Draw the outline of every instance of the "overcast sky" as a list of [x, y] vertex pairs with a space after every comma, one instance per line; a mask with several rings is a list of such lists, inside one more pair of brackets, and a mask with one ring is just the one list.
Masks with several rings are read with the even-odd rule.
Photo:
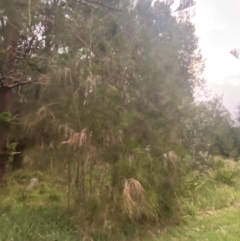
[[240, 62], [231, 55], [230, 52], [233, 48], [240, 48], [240, 0], [197, 0], [196, 8], [196, 14], [194, 21], [196, 24], [196, 30], [199, 37], [199, 43], [203, 56], [206, 60], [206, 68], [204, 74], [208, 84], [215, 93], [224, 93], [224, 104], [233, 112], [237, 103], [240, 103]]

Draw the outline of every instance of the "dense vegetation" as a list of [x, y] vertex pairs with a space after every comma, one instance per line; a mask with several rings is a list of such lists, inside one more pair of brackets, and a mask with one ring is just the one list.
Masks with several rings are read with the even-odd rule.
[[[173, 1], [164, 2], [147, 0], [136, 1], [120, 0], [28, 0], [0, 1], [0, 185], [9, 182], [4, 195], [11, 195], [12, 176], [18, 182], [20, 193], [16, 199], [20, 206], [28, 200], [46, 200], [38, 203], [41, 212], [62, 214], [49, 204], [58, 203], [57, 208], [63, 209], [63, 202], [69, 219], [63, 226], [76, 225], [76, 230], [63, 240], [75, 240], [72, 236], [77, 229], [81, 236], [88, 237], [125, 231], [126, 236], [137, 227], [160, 227], [179, 223], [190, 208], [184, 202], [193, 198], [195, 194], [193, 185], [199, 176], [208, 175], [217, 165], [213, 156], [219, 155], [224, 157], [237, 159], [240, 153], [240, 143], [239, 113], [235, 121], [224, 107], [220, 97], [207, 99], [205, 84], [202, 74], [204, 66], [191, 18], [194, 2], [182, 0], [177, 8], [173, 8]], [[20, 185], [36, 177], [41, 181], [37, 191], [29, 196]], [[220, 174], [220, 180], [231, 181], [235, 172], [231, 172], [230, 178], [226, 173]], [[18, 211], [31, 215], [32, 209]], [[24, 168], [23, 173], [15, 170]], [[39, 220], [40, 230], [41, 225], [41, 214]], [[202, 95], [206, 99], [200, 102]]]

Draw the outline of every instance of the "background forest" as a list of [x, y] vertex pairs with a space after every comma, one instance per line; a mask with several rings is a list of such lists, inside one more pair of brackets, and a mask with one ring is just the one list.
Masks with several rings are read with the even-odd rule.
[[[116, 233], [124, 230], [124, 235], [129, 235], [128, 231], [138, 227], [175, 225], [184, 220], [183, 216], [192, 211], [186, 203], [194, 199], [197, 180], [219, 165], [216, 156], [238, 160], [240, 153], [240, 109], [234, 119], [223, 105], [221, 97], [207, 98], [207, 92], [202, 74], [204, 65], [191, 17], [193, 13], [195, 2], [191, 0], [181, 0], [177, 8], [173, 8], [174, 1], [83, 0], [8, 0], [0, 2], [0, 175], [1, 193], [6, 196], [11, 196], [13, 186], [18, 190], [14, 200], [21, 205], [31, 207], [31, 202], [36, 202], [43, 212], [53, 212], [58, 206], [69, 217], [80, 234], [87, 239], [98, 234], [98, 238], [105, 233]], [[38, 189], [29, 192], [23, 191], [31, 178], [37, 178], [40, 183]], [[227, 183], [235, 176], [225, 176], [221, 173]], [[12, 202], [9, 198], [2, 206], [8, 207]], [[79, 240], [69, 236], [69, 240]], [[54, 209], [52, 203], [56, 204]]]

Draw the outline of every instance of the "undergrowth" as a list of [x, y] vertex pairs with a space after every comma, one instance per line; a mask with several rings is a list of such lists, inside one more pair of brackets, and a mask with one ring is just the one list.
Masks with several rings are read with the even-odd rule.
[[[240, 186], [239, 181], [240, 171], [239, 164], [233, 161], [223, 160], [217, 157], [212, 159], [211, 163], [212, 169], [207, 173], [202, 173], [197, 170], [195, 171], [179, 166], [182, 171], [178, 174], [183, 176], [182, 181], [172, 188], [167, 175], [162, 183], [163, 187], [170, 185], [168, 191], [162, 189], [162, 195], [165, 195], [166, 200], [170, 200], [166, 195], [174, 195], [174, 202], [165, 203], [164, 199], [152, 196], [152, 192], [142, 187], [141, 183], [133, 179], [126, 179], [125, 184], [123, 182], [123, 199], [112, 200], [110, 203], [111, 198], [100, 194], [87, 197], [86, 202], [82, 202], [81, 199], [75, 199], [75, 196], [71, 196], [70, 207], [67, 198], [68, 185], [63, 176], [59, 176], [51, 170], [43, 172], [25, 169], [9, 173], [8, 178], [8, 188], [1, 193], [0, 198], [0, 223], [1, 229], [0, 236], [0, 240], [37, 240], [97, 240], [101, 241], [120, 240], [144, 240], [149, 240], [149, 236], [155, 234], [160, 230], [181, 224], [187, 224], [201, 213], [219, 210], [237, 204], [240, 197], [238, 190]], [[146, 215], [146, 210], [150, 211], [154, 210], [154, 206], [147, 206], [150, 204], [155, 205], [157, 204], [153, 201], [157, 199], [162, 208], [162, 219], [153, 219]], [[39, 178], [39, 185], [30, 192], [24, 191], [32, 177]], [[184, 163], [191, 167], [191, 159], [186, 159]], [[173, 212], [168, 212], [168, 208], [171, 204]], [[147, 202], [145, 196], [150, 195]], [[174, 214], [177, 217], [174, 222]]]

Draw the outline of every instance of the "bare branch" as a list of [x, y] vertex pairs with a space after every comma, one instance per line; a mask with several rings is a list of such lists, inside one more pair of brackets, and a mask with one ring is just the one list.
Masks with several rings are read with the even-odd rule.
[[8, 86], [8, 88], [12, 89], [12, 88], [27, 84], [29, 83], [36, 82], [36, 80], [28, 80], [30, 81], [25, 81], [18, 83], [13, 84]]
[[14, 155], [21, 154], [21, 152], [10, 152], [9, 155]]
[[84, 44], [87, 49], [91, 49], [90, 48], [84, 40], [79, 36], [77, 38]]
[[116, 12], [122, 12], [122, 10], [115, 8], [114, 8], [110, 6], [105, 5], [100, 2], [98, 2], [90, 0], [86, 0], [87, 2], [98, 5], [104, 8], [106, 8], [110, 10], [112, 10]]
[[193, 4], [180, 5], [176, 10], [172, 11], [172, 13], [178, 12], [192, 7], [197, 3], [195, 2], [191, 3]]
[[[102, 4], [102, 3], [91, 0], [75, 0], [75, 2], [88, 6], [96, 10], [102, 10], [90, 4], [94, 4], [100, 6], [104, 9], [104, 8], [110, 10], [115, 11], [113, 12], [118, 12], [120, 13], [124, 11], [121, 9], [116, 8], [106, 5]], [[192, 7], [197, 3], [190, 0], [183, 0], [180, 4], [178, 8], [176, 10], [170, 11], [171, 14], [172, 13], [178, 12]], [[146, 15], [148, 16], [155, 15], [163, 13], [165, 13], [169, 12], [169, 11], [164, 10], [159, 12], [153, 13], [139, 12], [136, 14]], [[174, 3], [173, 2], [169, 4], [171, 5], [170, 6]]]
[[79, 0], [75, 0], [76, 2], [87, 6], [96, 10], [101, 10], [93, 6], [92, 5]]

